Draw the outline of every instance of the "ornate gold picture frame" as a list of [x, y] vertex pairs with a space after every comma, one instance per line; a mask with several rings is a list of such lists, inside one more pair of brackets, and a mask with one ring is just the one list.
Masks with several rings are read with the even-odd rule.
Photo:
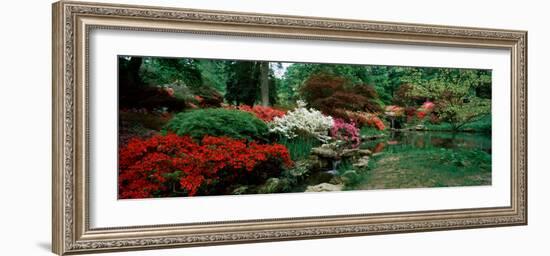
[[[62, 1], [53, 4], [53, 221], [53, 251], [59, 255], [80, 253], [242, 243], [366, 235], [520, 225], [527, 225], [527, 32], [523, 31], [350, 20], [197, 10], [155, 7], [118, 5]], [[89, 34], [93, 30], [136, 31], [158, 32], [159, 38], [165, 33], [186, 33], [251, 37], [375, 43], [386, 44], [456, 47], [483, 49], [501, 49], [510, 51], [510, 117], [510, 205], [478, 208], [391, 212], [339, 215], [304, 216], [299, 217], [188, 223], [184, 220], [172, 224], [94, 228], [90, 227], [90, 183], [89, 134], [90, 130], [89, 105]]]

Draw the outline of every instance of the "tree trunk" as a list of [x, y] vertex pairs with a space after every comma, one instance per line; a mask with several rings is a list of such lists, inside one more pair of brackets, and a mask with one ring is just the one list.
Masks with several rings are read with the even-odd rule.
[[260, 74], [261, 94], [261, 102], [262, 106], [269, 106], [269, 62], [261, 62], [260, 65]]

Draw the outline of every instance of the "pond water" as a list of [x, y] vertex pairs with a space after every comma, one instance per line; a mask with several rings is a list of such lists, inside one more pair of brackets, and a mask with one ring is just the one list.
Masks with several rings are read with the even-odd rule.
[[484, 151], [491, 154], [491, 135], [486, 133], [460, 132], [422, 131], [402, 131], [404, 132], [393, 131], [387, 136], [377, 140], [364, 142], [361, 147], [371, 150], [373, 153], [377, 153], [402, 147], [412, 147], [420, 149], [431, 148], [440, 148], [455, 149], [459, 148], [464, 149], [476, 149]]

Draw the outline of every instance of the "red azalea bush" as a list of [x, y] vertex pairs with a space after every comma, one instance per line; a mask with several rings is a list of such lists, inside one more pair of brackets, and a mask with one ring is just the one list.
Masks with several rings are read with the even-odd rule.
[[174, 134], [163, 136], [158, 135], [145, 140], [137, 139], [130, 141], [127, 146], [119, 150], [119, 168], [118, 193], [120, 199], [177, 196], [193, 196], [199, 193], [204, 194], [215, 194], [233, 182], [245, 179], [248, 181], [253, 180], [267, 171], [281, 171], [282, 166], [289, 167], [293, 164], [287, 149], [282, 145], [277, 144], [267, 145], [224, 137], [205, 136], [199, 144], [187, 136], [178, 136]]
[[363, 112], [359, 112], [345, 111], [346, 115], [352, 122], [356, 123], [361, 127], [365, 126], [369, 126], [374, 127], [379, 130], [385, 130], [385, 127], [386, 128], [384, 123], [377, 115], [369, 113]]
[[265, 122], [271, 122], [276, 117], [281, 117], [285, 115], [286, 111], [279, 110], [271, 107], [256, 105], [252, 107], [251, 107], [247, 105], [241, 105], [237, 107], [237, 109], [254, 114], [257, 117]]
[[373, 114], [367, 123], [371, 126], [373, 126], [377, 128], [379, 130], [384, 130], [385, 128], [385, 126], [382, 120], [377, 116], [374, 116]]
[[343, 115], [346, 116], [346, 120], [350, 120], [354, 123], [358, 125], [360, 127], [367, 125], [367, 123], [371, 114], [361, 112], [345, 111], [344, 111]]

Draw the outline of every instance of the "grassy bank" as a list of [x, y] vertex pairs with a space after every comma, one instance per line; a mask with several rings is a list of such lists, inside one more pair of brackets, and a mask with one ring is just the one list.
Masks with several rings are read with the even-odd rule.
[[383, 153], [373, 156], [369, 165], [369, 170], [362, 172], [361, 181], [356, 185], [347, 189], [373, 189], [396, 188], [441, 187], [459, 186], [491, 185], [491, 155], [484, 151], [472, 149], [449, 149], [436, 147], [420, 149], [409, 146], [400, 146], [394, 147], [390, 146], [385, 149]]
[[488, 116], [474, 122], [468, 123], [461, 127], [457, 130], [453, 130], [453, 128], [450, 123], [446, 123], [436, 124], [426, 123], [425, 126], [427, 130], [440, 131], [448, 131], [471, 132], [475, 132], [490, 133], [492, 128], [491, 117], [492, 116]]

